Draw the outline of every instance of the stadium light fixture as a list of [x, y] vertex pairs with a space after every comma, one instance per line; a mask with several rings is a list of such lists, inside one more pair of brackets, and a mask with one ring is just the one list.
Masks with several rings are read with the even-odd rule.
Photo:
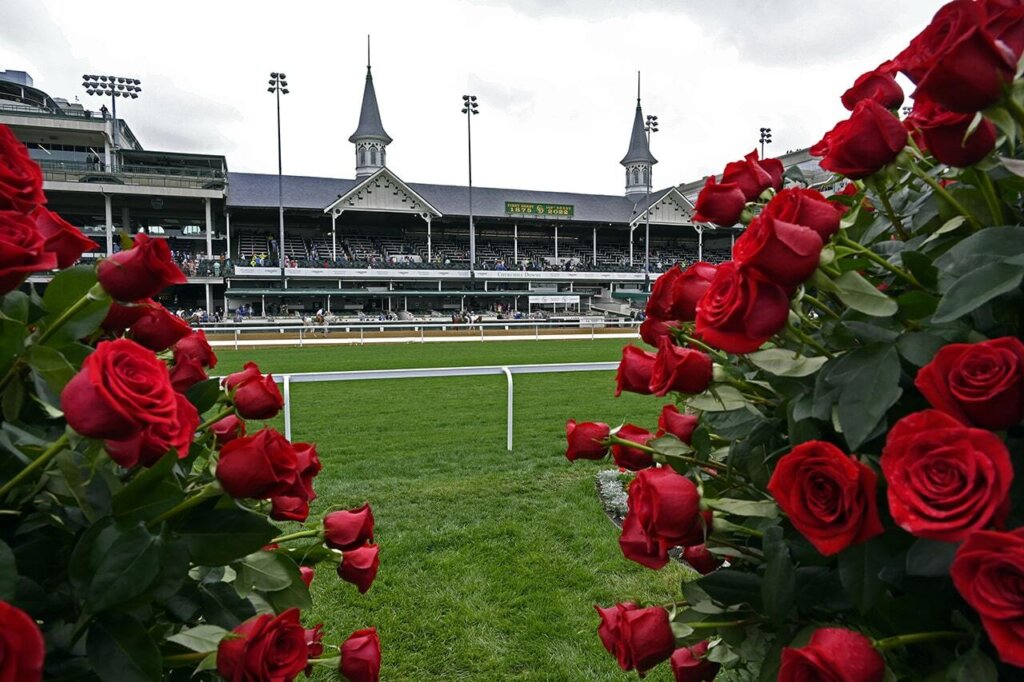
[[270, 72], [268, 92], [275, 94], [277, 115], [278, 182], [279, 196], [279, 238], [277, 259], [280, 268], [282, 292], [285, 288], [285, 230], [283, 196], [282, 144], [281, 137], [281, 111], [280, 100], [282, 95], [288, 94], [286, 75], [282, 72]]
[[771, 144], [772, 142], [771, 128], [760, 127], [760, 134], [761, 158], [764, 158], [765, 152], [764, 144]]
[[82, 78], [82, 85], [88, 95], [110, 97], [112, 105], [111, 110], [113, 125], [112, 141], [115, 152], [119, 147], [119, 128], [116, 109], [117, 98], [126, 98], [137, 99], [142, 91], [141, 80], [135, 78], [114, 76], [85, 74]]
[[[645, 280], [645, 290], [651, 291], [650, 266], [650, 213], [651, 203], [650, 198], [652, 177], [651, 168], [648, 168], [646, 175], [646, 199], [645, 222], [645, 258], [644, 262]], [[651, 138], [652, 134], [658, 132], [658, 116], [650, 114], [646, 116], [645, 132], [647, 136], [648, 148], [650, 148]]]
[[461, 112], [467, 116], [468, 179], [469, 215], [470, 250], [470, 266], [471, 288], [475, 289], [476, 245], [475, 240], [475, 229], [473, 211], [472, 159], [471, 128], [472, 116], [479, 114], [476, 95], [462, 95], [463, 106]]

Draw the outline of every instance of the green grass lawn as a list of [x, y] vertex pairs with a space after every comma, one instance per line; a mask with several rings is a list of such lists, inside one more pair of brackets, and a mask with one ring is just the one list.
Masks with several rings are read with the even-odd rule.
[[[683, 572], [676, 564], [654, 573], [622, 558], [616, 531], [602, 511], [595, 492], [594, 474], [603, 464], [564, 460], [564, 423], [567, 418], [630, 421], [654, 428], [661, 402], [629, 394], [615, 399], [613, 372], [515, 377], [515, 452], [505, 451], [505, 377], [482, 377], [354, 382], [292, 386], [294, 439], [316, 441], [323, 463], [311, 523], [332, 506], [351, 507], [369, 499], [374, 509], [382, 566], [373, 588], [364, 597], [323, 565], [313, 584], [314, 610], [306, 615], [307, 623], [323, 622], [331, 636], [343, 638], [353, 629], [376, 624], [383, 642], [383, 680], [627, 680], [595, 635], [599, 618], [591, 606], [630, 598], [644, 602], [673, 601]], [[618, 359], [623, 340], [422, 344], [219, 352], [218, 373], [236, 370], [248, 358], [270, 372], [607, 360]], [[666, 665], [646, 678], [657, 682], [672, 679]]]

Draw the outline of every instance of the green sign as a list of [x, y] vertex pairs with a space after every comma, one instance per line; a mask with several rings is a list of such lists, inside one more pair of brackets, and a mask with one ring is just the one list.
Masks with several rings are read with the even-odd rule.
[[551, 204], [522, 202], [513, 202], [505, 201], [505, 210], [506, 214], [515, 214], [530, 215], [572, 217], [574, 214], [574, 205]]

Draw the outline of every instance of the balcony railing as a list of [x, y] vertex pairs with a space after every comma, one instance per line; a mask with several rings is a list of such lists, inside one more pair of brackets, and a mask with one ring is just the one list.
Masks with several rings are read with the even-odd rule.
[[88, 163], [40, 160], [39, 164], [43, 171], [46, 180], [64, 182], [88, 182], [161, 187], [172, 187], [192, 189], [222, 189], [226, 181], [226, 174], [220, 170], [137, 165], [125, 165], [115, 170], [111, 170], [102, 163]]

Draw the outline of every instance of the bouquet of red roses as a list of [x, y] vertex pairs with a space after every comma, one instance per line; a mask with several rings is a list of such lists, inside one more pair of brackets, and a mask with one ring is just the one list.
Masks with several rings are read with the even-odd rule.
[[[850, 113], [810, 149], [842, 190], [826, 198], [796, 170], [752, 153], [709, 180], [697, 199], [697, 221], [746, 226], [729, 263], [671, 268], [653, 286], [640, 336], [657, 352], [627, 346], [618, 371], [618, 390], [669, 397], [654, 428], [569, 421], [568, 459], [613, 457], [618, 465], [635, 471], [620, 541], [624, 557], [656, 570], [667, 565], [672, 547], [702, 576], [682, 585], [682, 599], [668, 606], [627, 603], [598, 608], [600, 638], [624, 670], [645, 671], [669, 659], [677, 681], [696, 682], [729, 670], [729, 679], [877, 681], [900, 679], [987, 681], [1024, 679], [1024, 475], [1024, 303], [1024, 79], [1024, 4], [1016, 0], [956, 0], [944, 6], [904, 51], [857, 79], [841, 99]], [[900, 71], [915, 84], [913, 109], [903, 121], [896, 115], [905, 97], [894, 77]]]
[[[328, 656], [322, 625], [303, 626], [300, 609], [309, 608], [314, 562], [334, 562], [339, 576], [366, 592], [380, 565], [370, 506], [328, 513], [318, 527], [288, 533], [270, 521], [306, 522], [321, 464], [313, 443], [291, 443], [273, 429], [252, 424], [276, 416], [284, 404], [277, 384], [253, 363], [221, 380], [206, 376], [218, 361], [203, 332], [193, 330], [152, 298], [168, 286], [186, 281], [163, 240], [141, 234], [95, 266], [74, 264], [94, 243], [46, 207], [41, 171], [7, 127], [0, 127], [0, 600], [0, 680], [26, 682], [43, 678], [136, 681], [182, 678], [204, 670], [230, 680], [291, 680], [316, 666], [333, 668], [351, 682], [376, 682], [380, 665], [380, 644], [374, 628], [356, 631]], [[20, 288], [28, 275], [60, 269], [41, 293]]]

